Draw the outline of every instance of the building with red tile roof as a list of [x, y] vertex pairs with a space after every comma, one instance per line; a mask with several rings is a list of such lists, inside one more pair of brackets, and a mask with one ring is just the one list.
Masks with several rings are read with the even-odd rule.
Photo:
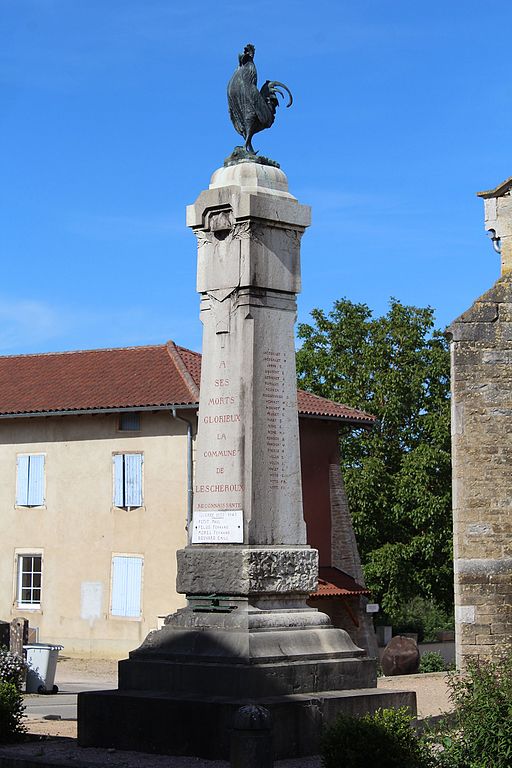
[[[56, 353], [0, 356], [0, 417], [57, 413], [99, 412], [198, 406], [202, 355], [168, 341], [161, 345], [75, 351]], [[372, 426], [375, 416], [298, 389], [298, 407], [300, 415], [335, 419], [364, 426]]]
[[[175, 591], [175, 551], [186, 543], [186, 528], [192, 492], [194, 439], [199, 399], [201, 355], [168, 340], [167, 344], [40, 354], [0, 356], [0, 506], [3, 533], [0, 543], [0, 621], [26, 615], [42, 641], [63, 643], [68, 654], [120, 657], [137, 646], [164, 617], [185, 603]], [[375, 420], [371, 414], [298, 390], [304, 509], [309, 544], [319, 550], [322, 577], [310, 605], [320, 605], [364, 647], [372, 645], [362, 607], [367, 596], [340, 473], [338, 430], [341, 424], [370, 429]]]

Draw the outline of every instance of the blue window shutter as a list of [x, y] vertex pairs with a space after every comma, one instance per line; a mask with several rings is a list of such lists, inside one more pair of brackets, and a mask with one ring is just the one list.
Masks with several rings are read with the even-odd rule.
[[137, 507], [142, 505], [142, 454], [125, 454], [125, 506], [130, 507]]
[[126, 558], [115, 556], [112, 562], [112, 584], [111, 611], [112, 615], [123, 616], [124, 614], [126, 589], [126, 581], [127, 571], [125, 563]]
[[141, 600], [142, 572], [143, 558], [139, 557], [113, 556], [112, 587], [112, 602], [111, 611], [112, 615], [138, 618], [141, 614]]
[[28, 506], [28, 480], [29, 460], [29, 456], [25, 455], [19, 455], [17, 458], [17, 470], [16, 493], [16, 504], [20, 506]]
[[129, 617], [139, 617], [141, 614], [141, 599], [142, 577], [142, 566], [143, 560], [139, 557], [126, 558], [127, 562], [127, 580], [126, 611], [125, 615]]
[[39, 506], [44, 504], [44, 477], [45, 455], [29, 455], [28, 480], [28, 506]]
[[114, 496], [113, 500], [114, 506], [123, 507], [125, 503], [124, 500], [124, 455], [120, 454], [116, 454], [113, 456], [114, 474]]

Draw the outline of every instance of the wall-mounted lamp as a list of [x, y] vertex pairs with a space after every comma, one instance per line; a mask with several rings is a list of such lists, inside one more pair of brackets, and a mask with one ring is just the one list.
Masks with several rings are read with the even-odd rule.
[[499, 236], [497, 236], [496, 231], [492, 229], [487, 230], [487, 234], [490, 238], [492, 242], [493, 249], [499, 254], [501, 254], [501, 240]]

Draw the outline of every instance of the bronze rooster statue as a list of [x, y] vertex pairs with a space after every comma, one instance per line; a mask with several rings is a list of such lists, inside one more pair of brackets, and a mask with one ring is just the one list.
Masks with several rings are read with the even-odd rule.
[[277, 94], [284, 98], [281, 88], [287, 92], [289, 97], [288, 108], [293, 102], [293, 97], [286, 85], [277, 81], [266, 81], [259, 91], [257, 87], [257, 73], [254, 61], [255, 47], [251, 44], [246, 44], [243, 54], [239, 54], [239, 65], [228, 83], [227, 92], [230, 117], [235, 129], [245, 140], [245, 150], [247, 154], [257, 155], [251, 143], [254, 134], [271, 127], [274, 121], [276, 109], [279, 104]]

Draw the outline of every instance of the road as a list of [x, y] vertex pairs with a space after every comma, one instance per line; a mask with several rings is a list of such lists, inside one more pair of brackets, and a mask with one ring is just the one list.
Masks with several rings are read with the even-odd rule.
[[26, 713], [29, 718], [44, 718], [52, 715], [52, 719], [73, 720], [77, 719], [77, 696], [78, 692], [96, 690], [112, 689], [117, 687], [116, 682], [98, 682], [94, 683], [82, 682], [70, 682], [59, 684], [59, 693], [42, 695], [36, 694], [28, 694], [24, 696], [25, 709]]

